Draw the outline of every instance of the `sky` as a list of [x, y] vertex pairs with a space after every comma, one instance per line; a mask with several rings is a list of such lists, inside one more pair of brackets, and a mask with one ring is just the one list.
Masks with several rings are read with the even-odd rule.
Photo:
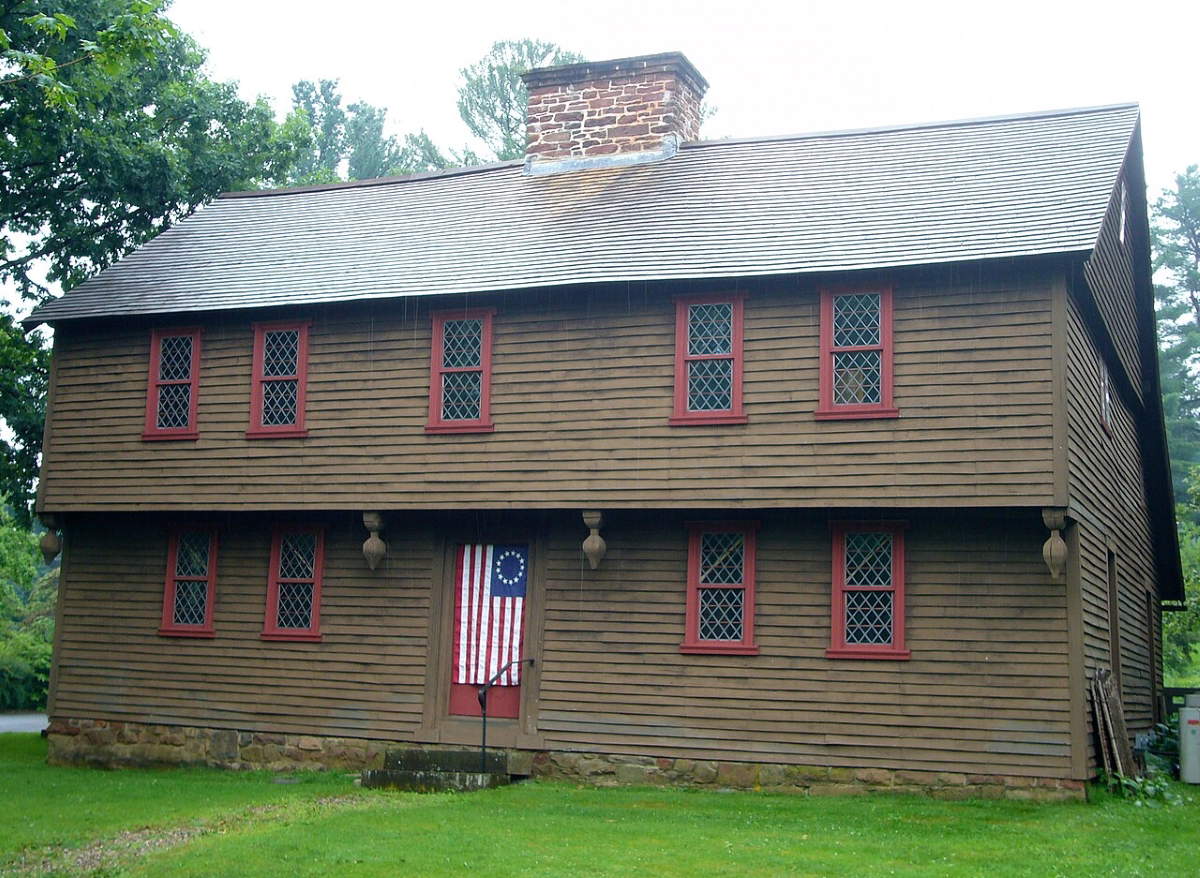
[[300, 79], [338, 78], [344, 98], [388, 107], [391, 134], [425, 129], [441, 147], [458, 148], [472, 141], [455, 108], [460, 69], [480, 59], [495, 40], [531, 37], [550, 41], [595, 60], [682, 50], [710, 83], [708, 99], [718, 112], [704, 127], [703, 138], [750, 137], [945, 120], [1134, 101], [1142, 105], [1147, 177], [1152, 197], [1188, 165], [1200, 163], [1200, 104], [1195, 59], [1200, 51], [1200, 2], [1080, 3], [1055, 0], [1004, 2], [773, 2], [697, 0], [605, 0], [595, 3], [416, 3], [373, 0], [175, 0], [170, 16], [209, 51], [208, 71], [215, 79], [236, 80], [245, 99], [266, 95], [280, 114], [290, 106], [290, 84]]

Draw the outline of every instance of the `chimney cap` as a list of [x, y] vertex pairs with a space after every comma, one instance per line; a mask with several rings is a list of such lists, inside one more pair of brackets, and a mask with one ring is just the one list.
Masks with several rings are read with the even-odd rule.
[[674, 73], [687, 80], [698, 96], [703, 96], [709, 84], [682, 52], [667, 52], [657, 54], [533, 69], [523, 74], [521, 78], [527, 89], [531, 91], [548, 86], [563, 85], [591, 80], [611, 79], [644, 73], [668, 72]]

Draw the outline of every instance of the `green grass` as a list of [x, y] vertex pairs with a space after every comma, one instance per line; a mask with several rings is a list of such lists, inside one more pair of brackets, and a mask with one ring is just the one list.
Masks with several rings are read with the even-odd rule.
[[38, 764], [41, 744], [27, 735], [0, 737], [0, 797], [20, 819], [18, 827], [1, 820], [0, 868], [24, 847], [80, 843], [137, 827], [203, 826], [157, 847], [112, 850], [104, 875], [188, 876], [321, 875], [507, 876], [760, 875], [1122, 875], [1194, 874], [1200, 849], [1200, 805], [1194, 799], [1181, 806], [1148, 810], [1120, 800], [1046, 805], [997, 801], [941, 802], [913, 796], [834, 798], [650, 789], [592, 789], [534, 782], [477, 794], [420, 796], [366, 791], [355, 795], [344, 777], [316, 776], [286, 787], [270, 783], [270, 776], [203, 771], [117, 772], [51, 768]]

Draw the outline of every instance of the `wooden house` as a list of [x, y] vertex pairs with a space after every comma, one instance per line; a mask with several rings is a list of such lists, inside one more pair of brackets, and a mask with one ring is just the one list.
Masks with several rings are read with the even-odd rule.
[[474, 746], [480, 738], [477, 686], [515, 660], [491, 691], [489, 737], [528, 772], [603, 780], [849, 790], [858, 786], [941, 787], [949, 794], [1077, 796], [1096, 766], [1087, 681], [1101, 667], [1115, 671], [1131, 733], [1155, 721], [1160, 608], [1183, 596], [1156, 365], [1139, 109], [1124, 105], [955, 122], [747, 140], [696, 141], [704, 79], [681, 54], [668, 54], [531, 71], [527, 160], [400, 178], [224, 196], [30, 317], [56, 330], [39, 513], [65, 541], [50, 709], [53, 761], [200, 762], [233, 766], [371, 766], [388, 747]]

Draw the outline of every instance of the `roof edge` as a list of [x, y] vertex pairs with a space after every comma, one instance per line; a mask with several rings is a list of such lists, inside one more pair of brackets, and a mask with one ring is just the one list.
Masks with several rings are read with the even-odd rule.
[[1002, 122], [1082, 115], [1116, 110], [1135, 109], [1140, 113], [1140, 103], [1135, 101], [1103, 105], [1058, 109], [946, 120], [846, 129], [832, 129], [823, 131], [791, 134], [771, 135], [743, 138], [725, 138], [696, 141], [683, 144], [681, 148], [685, 150], [718, 146], [833, 138], [897, 132], [972, 126]]
[[448, 178], [488, 172], [501, 169], [523, 166], [524, 159], [516, 159], [495, 162], [486, 164], [451, 168], [438, 171], [423, 172], [325, 184], [318, 184], [255, 190], [242, 190], [223, 192], [218, 195], [218, 199], [252, 198], [257, 197], [298, 194], [345, 189], [364, 188], [414, 181]]

